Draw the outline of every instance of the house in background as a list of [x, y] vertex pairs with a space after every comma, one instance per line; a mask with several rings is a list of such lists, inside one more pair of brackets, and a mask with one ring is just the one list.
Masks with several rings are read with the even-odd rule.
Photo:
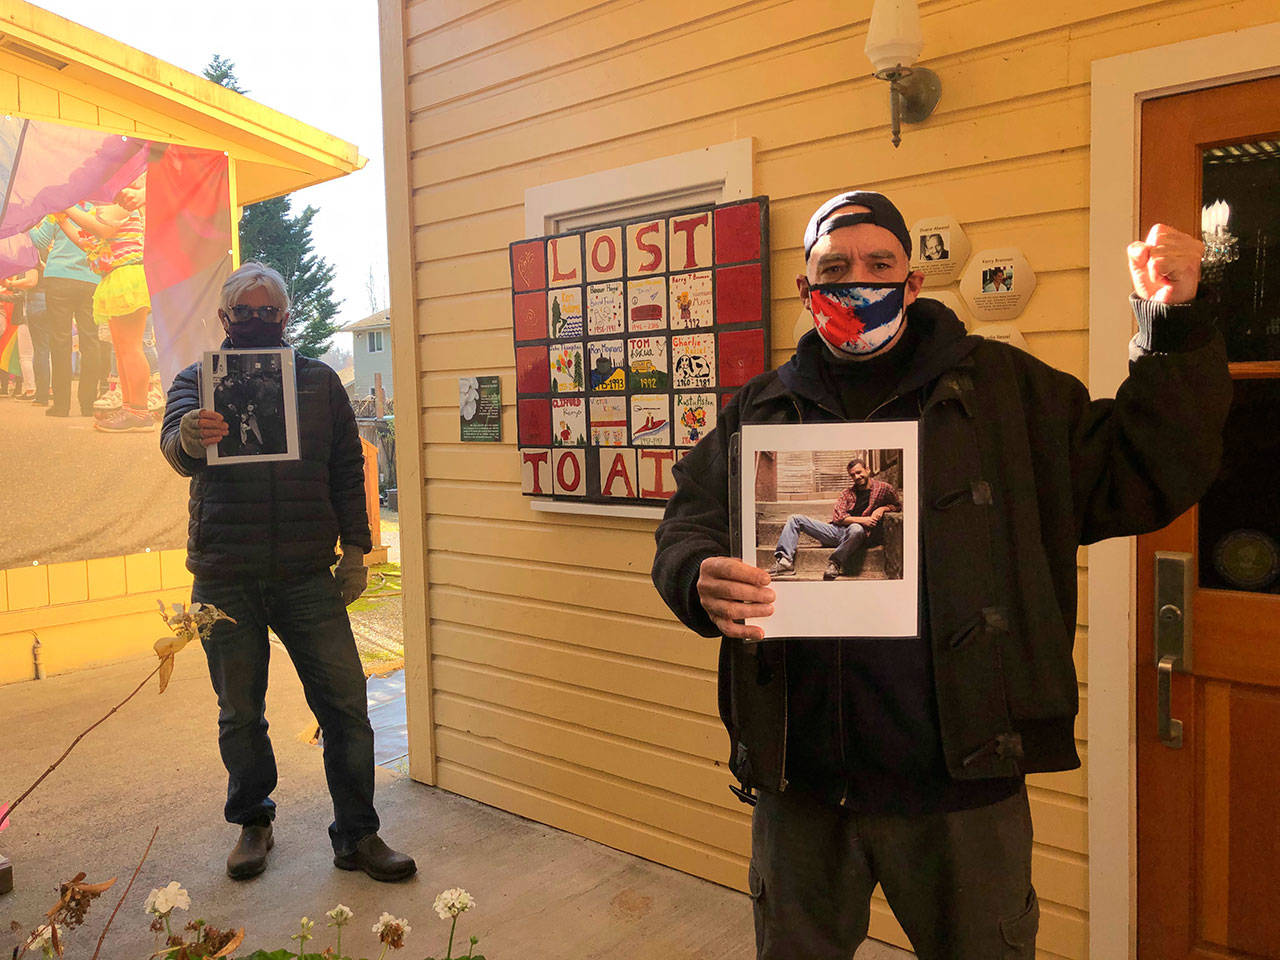
[[391, 354], [391, 322], [389, 310], [383, 310], [341, 327], [341, 331], [353, 333], [354, 385], [349, 392], [353, 399], [374, 395], [377, 375], [381, 375], [381, 383], [385, 398], [390, 399], [393, 395], [393, 384]]

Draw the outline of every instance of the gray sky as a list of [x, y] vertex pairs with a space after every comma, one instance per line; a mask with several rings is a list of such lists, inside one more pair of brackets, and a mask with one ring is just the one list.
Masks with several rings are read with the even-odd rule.
[[[388, 291], [377, 11], [376, 0], [223, 0], [208, 4], [188, 4], [162, 0], [35, 0], [37, 5], [198, 75], [216, 53], [233, 61], [239, 82], [250, 98], [355, 144], [369, 162], [361, 171], [292, 195], [295, 214], [309, 204], [321, 210], [311, 224], [315, 251], [334, 266], [339, 325], [369, 314], [368, 275], [372, 268], [380, 307], [386, 307]], [[342, 334], [334, 342], [350, 350], [350, 335]]]

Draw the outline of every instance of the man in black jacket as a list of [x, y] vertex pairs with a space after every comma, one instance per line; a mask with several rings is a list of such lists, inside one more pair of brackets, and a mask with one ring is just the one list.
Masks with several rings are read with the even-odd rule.
[[[1163, 526], [1200, 498], [1216, 471], [1231, 388], [1221, 339], [1197, 291], [1201, 245], [1162, 224], [1128, 249], [1138, 330], [1132, 344], [1130, 375], [1113, 400], [1091, 400], [1081, 382], [1008, 345], [975, 337], [940, 302], [919, 298], [924, 276], [909, 269], [911, 240], [900, 212], [882, 194], [856, 191], [832, 197], [814, 213], [805, 233], [806, 272], [797, 285], [816, 322], [790, 362], [747, 383], [722, 412], [717, 428], [674, 467], [677, 486], [658, 531], [653, 582], [681, 621], [705, 637], [720, 635], [720, 711], [731, 738], [730, 768], [743, 786], [734, 791], [754, 805], [750, 872], [760, 959], [848, 960], [867, 933], [870, 895], [877, 881], [922, 960], [1033, 959], [1039, 911], [1030, 877], [1031, 825], [1023, 775], [1079, 766], [1072, 726], [1079, 705], [1072, 655], [1076, 610], [1076, 558], [1079, 545]], [[772, 615], [775, 598], [768, 573], [731, 556], [728, 499], [729, 439], [741, 424], [868, 420], [919, 420], [921, 457], [919, 510], [921, 537], [921, 626], [918, 638], [797, 638], [757, 643], [764, 631], [742, 621]]]
[[[180, 372], [169, 390], [161, 439], [162, 451], [178, 474], [192, 478], [187, 565], [194, 575], [192, 601], [214, 605], [236, 621], [216, 623], [204, 645], [219, 706], [219, 747], [229, 778], [225, 818], [243, 829], [226, 865], [229, 877], [243, 880], [263, 872], [271, 846], [276, 767], [265, 720], [269, 626], [279, 636], [297, 669], [308, 703], [322, 728], [326, 776], [335, 811], [329, 831], [337, 866], [387, 881], [405, 879], [417, 869], [412, 858], [389, 848], [378, 836], [379, 819], [374, 808], [373, 732], [368, 719], [365, 680], [345, 607], [362, 593], [368, 581], [362, 558], [372, 545], [363, 489], [364, 460], [353, 411], [336, 374], [322, 362], [296, 356], [300, 460], [210, 466], [205, 451], [228, 434], [228, 424], [218, 412], [201, 408], [199, 363]], [[285, 284], [275, 269], [249, 262], [233, 273], [222, 287], [219, 315], [228, 337], [222, 348], [280, 348], [289, 308]], [[331, 574], [337, 543], [342, 556]]]

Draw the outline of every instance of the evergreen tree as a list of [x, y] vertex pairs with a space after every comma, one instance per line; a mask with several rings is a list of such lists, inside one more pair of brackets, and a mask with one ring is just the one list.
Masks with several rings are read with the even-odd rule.
[[208, 79], [233, 91], [242, 94], [247, 94], [248, 90], [241, 86], [235, 73], [234, 64], [230, 59], [224, 58], [218, 54], [214, 54], [210, 62], [203, 71], [203, 75]]
[[326, 351], [328, 342], [338, 330], [332, 319], [338, 310], [331, 289], [336, 270], [322, 258], [313, 253], [310, 225], [318, 209], [308, 206], [298, 216], [292, 216], [289, 196], [281, 196], [245, 207], [239, 228], [241, 262], [256, 260], [276, 268], [284, 278], [291, 305], [290, 319], [285, 334], [286, 340], [305, 356], [318, 357]]
[[[318, 209], [308, 205], [300, 215], [292, 216], [290, 197], [280, 196], [245, 207], [239, 226], [240, 258], [242, 263], [256, 260], [275, 268], [284, 278], [291, 305], [285, 339], [303, 355], [317, 358], [326, 351], [328, 342], [338, 330], [332, 319], [337, 311], [332, 285], [336, 270], [323, 258], [315, 254], [309, 228]], [[245, 93], [236, 76], [234, 62], [215, 54], [204, 71], [205, 77], [236, 92]]]

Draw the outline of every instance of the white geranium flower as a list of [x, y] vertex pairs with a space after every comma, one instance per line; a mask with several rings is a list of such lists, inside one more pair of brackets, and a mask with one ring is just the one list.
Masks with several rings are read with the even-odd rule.
[[441, 919], [451, 919], [472, 908], [475, 904], [474, 898], [462, 888], [452, 888], [439, 893], [434, 902], [434, 908]]
[[171, 881], [164, 889], [153, 889], [146, 901], [145, 908], [146, 912], [155, 914], [159, 916], [166, 916], [174, 909], [189, 910], [191, 903], [188, 892], [175, 881]]
[[330, 921], [330, 925], [340, 927], [346, 924], [352, 920], [354, 916], [354, 912], [343, 904], [339, 904], [332, 909], [326, 912], [326, 916]]

